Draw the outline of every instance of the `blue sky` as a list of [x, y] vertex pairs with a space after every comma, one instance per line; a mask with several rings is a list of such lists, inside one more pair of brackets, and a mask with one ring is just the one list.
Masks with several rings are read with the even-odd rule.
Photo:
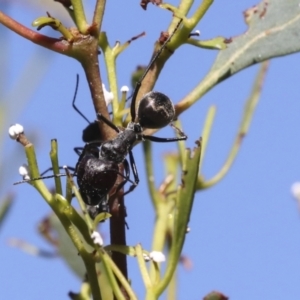
[[[299, 209], [289, 189], [295, 181], [300, 181], [300, 145], [299, 140], [300, 118], [299, 54], [272, 60], [265, 81], [263, 91], [248, 134], [229, 174], [216, 186], [206, 191], [197, 193], [190, 223], [191, 231], [188, 235], [183, 252], [192, 262], [192, 270], [186, 270], [179, 265], [178, 284], [178, 299], [200, 299], [212, 290], [219, 290], [232, 299], [298, 299], [300, 294], [300, 226]], [[25, 127], [26, 134], [36, 140], [36, 148], [40, 170], [48, 169], [49, 163], [50, 139], [57, 138], [59, 145], [60, 164], [75, 165], [78, 158], [72, 148], [82, 145], [81, 132], [87, 123], [72, 109], [71, 105], [77, 72], [81, 78], [76, 104], [91, 121], [95, 118], [88, 88], [80, 65], [74, 60], [37, 47], [1, 26], [2, 51], [6, 56], [6, 63], [1, 76], [2, 97], [9, 107], [5, 122], [9, 124], [20, 123]], [[20, 146], [5, 136], [2, 149], [3, 169], [8, 176], [2, 176], [2, 194], [9, 191], [16, 195], [14, 206], [0, 232], [2, 297], [9, 299], [55, 299], [65, 299], [69, 290], [76, 291], [80, 290], [80, 280], [72, 274], [62, 260], [34, 257], [8, 245], [9, 238], [19, 238], [44, 249], [52, 249], [38, 234], [37, 225], [49, 212], [48, 206], [29, 185], [12, 186], [12, 182], [19, 181], [18, 166], [26, 161]], [[254, 66], [221, 83], [207, 94], [189, 110], [179, 117], [188, 136], [187, 146], [193, 147], [195, 141], [201, 134], [204, 121], [209, 106], [217, 105], [217, 114], [203, 164], [203, 174], [209, 179], [219, 170], [227, 156], [235, 137], [245, 103], [259, 66]], [[125, 2], [117, 6], [110, 2], [106, 9], [106, 15], [102, 29], [107, 32], [111, 46], [117, 40], [123, 42], [145, 30], [146, 36], [134, 42], [118, 59], [118, 81], [120, 86], [130, 84], [130, 74], [138, 64], [147, 64], [152, 51], [152, 47], [160, 32], [166, 29], [171, 17], [169, 12], [150, 5], [145, 12], [136, 4]], [[183, 97], [205, 76], [217, 55], [217, 51], [209, 51], [186, 45], [179, 49], [166, 65], [154, 89], [165, 93], [176, 103]], [[140, 144], [134, 150], [141, 181], [135, 192], [126, 197], [129, 229], [127, 233], [128, 245], [134, 245], [140, 242], [146, 249], [150, 249], [154, 214], [148, 197]], [[226, 3], [217, 0], [197, 28], [201, 31], [201, 39], [208, 39], [219, 35], [227, 37], [236, 36], [246, 31], [242, 13], [246, 8], [253, 6], [256, 2], [245, 0]], [[35, 7], [17, 1], [8, 8], [7, 4], [1, 4], [1, 9], [21, 23], [29, 26], [33, 20], [49, 11], [52, 15], [59, 16], [62, 9], [57, 2], [51, 6]], [[176, 150], [176, 144], [153, 144], [157, 185], [163, 178], [161, 169], [163, 153]], [[144, 290], [135, 260], [129, 257], [129, 275], [139, 299], [143, 299]], [[158, 132], [157, 136], [173, 136], [172, 130], [167, 128]], [[58, 37], [57, 33], [50, 29], [43, 29], [44, 34]], [[108, 224], [103, 226], [104, 237], [108, 237]], [[105, 70], [102, 63], [102, 76], [106, 84]]]

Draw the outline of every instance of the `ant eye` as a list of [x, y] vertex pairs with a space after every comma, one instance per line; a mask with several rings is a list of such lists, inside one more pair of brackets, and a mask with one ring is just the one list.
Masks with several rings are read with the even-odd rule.
[[153, 92], [153, 91], [146, 94], [141, 100], [139, 104], [137, 115], [138, 117], [138, 121], [142, 127], [154, 129], [159, 128], [165, 127], [167, 125], [173, 120], [175, 115], [175, 111], [174, 106], [170, 99], [165, 95], [159, 92]]

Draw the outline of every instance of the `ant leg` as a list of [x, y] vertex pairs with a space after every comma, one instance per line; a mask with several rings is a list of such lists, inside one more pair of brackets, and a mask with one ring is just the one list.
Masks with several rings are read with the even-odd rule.
[[[49, 172], [49, 171], [53, 171], [53, 169], [54, 168], [50, 167], [44, 171], [40, 174], [42, 176]], [[59, 169], [62, 169], [62, 167], [59, 167]]]
[[[91, 123], [88, 119], [79, 109], [75, 104], [76, 100], [77, 92], [78, 92], [79, 80], [79, 76], [80, 75], [76, 74], [76, 85], [74, 94], [72, 104], [73, 109], [84, 119], [90, 124], [91, 124]], [[112, 115], [112, 112], [109, 112], [110, 115]]]
[[165, 143], [166, 142], [173, 142], [185, 140], [187, 139], [187, 136], [180, 137], [168, 138], [163, 138], [152, 136], [142, 135], [142, 139], [149, 140], [155, 142]]
[[[131, 192], [135, 189], [139, 182], [139, 180], [135, 164], [132, 153], [130, 150], [131, 156], [129, 153], [130, 157], [130, 162], [132, 170], [133, 170], [135, 181], [130, 180], [130, 171], [129, 164], [126, 158], [123, 162], [123, 163], [125, 174], [117, 173], [124, 178], [124, 181], [120, 183], [116, 190], [114, 194], [117, 194], [118, 191], [122, 189], [127, 182], [129, 182], [132, 184], [128, 190], [129, 191], [124, 192], [123, 196]], [[133, 163], [132, 161], [133, 158]]]
[[102, 121], [107, 125], [113, 129], [118, 133], [120, 132], [120, 129], [108, 119], [101, 114], [102, 113], [97, 113], [97, 119]]
[[131, 168], [132, 169], [134, 178], [136, 184], [137, 186], [139, 182], [139, 178], [135, 162], [133, 154], [131, 150], [129, 150], [129, 156]]
[[[42, 178], [47, 172], [52, 171], [53, 171], [53, 168], [51, 167], [47, 169], [40, 174]], [[73, 167], [67, 166], [68, 168], [69, 169], [73, 171], [75, 171], [75, 168]], [[60, 166], [59, 167], [60, 170], [64, 169], [64, 167]], [[54, 176], [56, 174], [52, 175], [50, 176]], [[46, 178], [51, 178], [52, 177], [48, 177]], [[56, 176], [57, 175], [58, 175], [57, 173]], [[43, 177], [45, 178], [47, 177]]]
[[75, 153], [79, 156], [80, 156], [84, 149], [83, 147], [76, 147], [73, 149]]
[[180, 129], [177, 127], [172, 123], [169, 125], [174, 128], [180, 136], [179, 137], [167, 138], [162, 138], [154, 136], [140, 134], [139, 139], [143, 140], [149, 140], [155, 142], [173, 142], [177, 141], [186, 140], [187, 139], [187, 135]]
[[[121, 190], [128, 181], [129, 181], [133, 182], [129, 179], [130, 175], [130, 170], [129, 165], [127, 160], [125, 159], [123, 163], [124, 167], [125, 175], [124, 175], [120, 173], [118, 174], [121, 175], [124, 179], [118, 186], [114, 194], [115, 195]], [[125, 194], [126, 193], [122, 194], [125, 195]]]
[[75, 92], [73, 97], [72, 106], [77, 113], [81, 116], [90, 124], [90, 122], [85, 116], [77, 107], [75, 104], [78, 88], [79, 82], [79, 76], [77, 73], [76, 78], [76, 83]]
[[172, 123], [169, 125], [174, 129], [176, 130], [180, 137], [186, 137], [187, 138], [186, 134], [179, 128], [177, 127]]
[[143, 140], [149, 140], [154, 142], [158, 142], [162, 143], [167, 142], [174, 142], [188, 139], [186, 135], [180, 137], [166, 138], [162, 138], [153, 136], [145, 135], [141, 135], [140, 138], [141, 140], [145, 139]]
[[[139, 182], [139, 178], [135, 162], [133, 154], [131, 150], [129, 152], [129, 156], [131, 168], [133, 172], [134, 180], [135, 181], [134, 184], [132, 184], [128, 190], [128, 191], [125, 192], [124, 195], [128, 194], [134, 190], [137, 186]], [[128, 164], [127, 160], [126, 163]]]

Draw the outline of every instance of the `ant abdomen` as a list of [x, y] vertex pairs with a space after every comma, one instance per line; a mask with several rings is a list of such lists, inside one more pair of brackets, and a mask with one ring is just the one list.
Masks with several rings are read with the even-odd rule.
[[138, 122], [142, 128], [146, 128], [155, 129], [162, 128], [166, 126], [172, 122], [175, 116], [175, 110], [174, 106], [172, 102], [165, 94], [158, 92], [152, 91], [144, 95], [139, 104], [138, 111], [137, 110]]
[[80, 188], [80, 192], [82, 196], [85, 203], [92, 206], [101, 205], [105, 200], [107, 195], [114, 185], [117, 179], [118, 173], [119, 171], [118, 164], [112, 161], [108, 161], [105, 159], [96, 157], [92, 154], [86, 154], [81, 160], [78, 164], [76, 169], [77, 175], [77, 180]]

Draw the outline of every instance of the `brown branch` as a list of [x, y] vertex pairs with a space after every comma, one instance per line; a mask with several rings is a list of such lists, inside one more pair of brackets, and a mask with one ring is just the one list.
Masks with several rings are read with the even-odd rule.
[[70, 44], [59, 39], [52, 38], [38, 33], [28, 28], [14, 20], [5, 14], [1, 11], [0, 12], [0, 23], [2, 24], [19, 35], [36, 44], [62, 54], [66, 55], [71, 56], [70, 50]]

